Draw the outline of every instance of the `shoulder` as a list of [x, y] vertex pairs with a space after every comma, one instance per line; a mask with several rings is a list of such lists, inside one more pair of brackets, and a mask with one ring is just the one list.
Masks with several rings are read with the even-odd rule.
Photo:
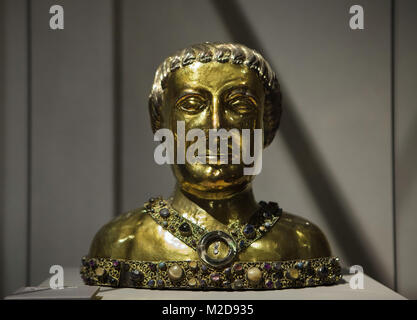
[[310, 221], [294, 214], [287, 212], [283, 212], [282, 216], [278, 222], [274, 231], [279, 233], [294, 244], [291, 252], [297, 252], [298, 257], [311, 258], [317, 258], [331, 255], [330, 247], [326, 237], [319, 227]]
[[119, 215], [99, 229], [94, 238], [91, 244], [89, 252], [89, 257], [119, 257], [127, 254], [131, 247], [132, 243], [136, 241], [136, 234], [143, 224], [149, 223], [148, 220], [153, 220], [150, 216], [146, 214], [144, 208], [135, 209]]
[[283, 212], [281, 217], [270, 231], [255, 245], [255, 243], [250, 246], [246, 252], [243, 252], [241, 258], [244, 260], [255, 258], [266, 260], [285, 260], [308, 259], [331, 256], [331, 251], [327, 240], [324, 234], [318, 226], [307, 220], [291, 213], [287, 212]]

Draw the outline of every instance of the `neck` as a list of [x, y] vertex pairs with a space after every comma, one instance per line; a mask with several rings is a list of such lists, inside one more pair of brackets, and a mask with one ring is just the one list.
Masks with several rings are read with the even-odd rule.
[[249, 185], [243, 190], [223, 198], [209, 199], [193, 195], [183, 190], [177, 185], [174, 192], [172, 206], [178, 211], [184, 214], [185, 212], [187, 217], [199, 224], [207, 228], [218, 227], [216, 226], [216, 221], [224, 225], [227, 225], [232, 222], [239, 221], [241, 224], [247, 222], [259, 206], [254, 197], [251, 185]]

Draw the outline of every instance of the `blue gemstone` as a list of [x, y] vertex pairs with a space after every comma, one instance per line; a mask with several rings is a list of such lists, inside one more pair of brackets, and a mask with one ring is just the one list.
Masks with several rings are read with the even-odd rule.
[[271, 218], [272, 214], [270, 212], [266, 211], [263, 213], [263, 217], [266, 218]]
[[242, 249], [245, 248], [245, 241], [243, 240], [242, 239], [239, 243], [239, 247]]
[[277, 262], [273, 263], [273, 268], [276, 272], [277, 271], [281, 270], [281, 264], [280, 262]]
[[164, 208], [160, 210], [159, 213], [161, 217], [166, 218], [170, 216], [170, 213], [168, 209], [166, 208]]
[[158, 268], [161, 270], [165, 270], [166, 268], [166, 264], [163, 262], [161, 262], [158, 264]]
[[328, 268], [326, 266], [322, 266], [318, 269], [318, 273], [319, 277], [323, 277], [322, 278], [327, 276], [329, 272]]
[[247, 235], [249, 235], [255, 232], [255, 229], [253, 225], [249, 224], [247, 224], [244, 229], [243, 232]]
[[149, 280], [147, 283], [147, 284], [149, 287], [153, 287], [155, 285], [155, 281], [153, 280]]
[[159, 287], [163, 287], [165, 283], [164, 282], [163, 280], [158, 280], [157, 283], [158, 288]]
[[282, 284], [280, 280], [279, 280], [275, 282], [275, 288], [277, 289], [281, 289], [282, 288]]

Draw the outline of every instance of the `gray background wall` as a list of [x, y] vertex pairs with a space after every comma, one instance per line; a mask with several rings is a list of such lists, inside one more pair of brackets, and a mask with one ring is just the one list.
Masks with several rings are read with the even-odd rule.
[[[174, 182], [169, 168], [156, 165], [153, 160], [154, 145], [147, 112], [147, 98], [156, 67], [168, 55], [189, 44], [205, 41], [235, 41], [256, 48], [268, 58], [278, 75], [283, 90], [284, 112], [281, 128], [276, 139], [264, 153], [263, 172], [254, 182], [257, 198], [279, 201], [281, 206], [318, 224], [327, 235], [335, 254], [341, 257], [346, 266], [361, 264], [366, 273], [410, 298], [417, 298], [417, 282], [412, 274], [416, 260], [417, 239], [415, 150], [417, 109], [415, 87], [417, 83], [416, 41], [412, 31], [416, 28], [417, 8], [413, 0], [385, 1], [255, 1], [100, 1], [19, 1], [1, 0], [0, 102], [1, 204], [1, 288], [4, 295], [23, 285], [40, 283], [47, 276], [51, 265], [76, 266], [99, 227], [118, 213], [140, 206], [151, 195], [170, 195]], [[60, 3], [65, 9], [65, 29], [57, 32], [49, 29], [49, 6]], [[354, 31], [349, 28], [349, 6], [361, 4], [365, 11], [365, 30]]]

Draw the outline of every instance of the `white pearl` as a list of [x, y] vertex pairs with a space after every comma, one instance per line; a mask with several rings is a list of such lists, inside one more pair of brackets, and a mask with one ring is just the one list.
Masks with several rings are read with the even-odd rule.
[[175, 264], [176, 265], [172, 265], [168, 270], [168, 275], [171, 280], [176, 281], [180, 280], [183, 276], [183, 269], [179, 266]]
[[255, 267], [252, 267], [247, 270], [247, 278], [251, 283], [255, 284], [259, 283], [262, 278], [262, 273], [259, 268]]

